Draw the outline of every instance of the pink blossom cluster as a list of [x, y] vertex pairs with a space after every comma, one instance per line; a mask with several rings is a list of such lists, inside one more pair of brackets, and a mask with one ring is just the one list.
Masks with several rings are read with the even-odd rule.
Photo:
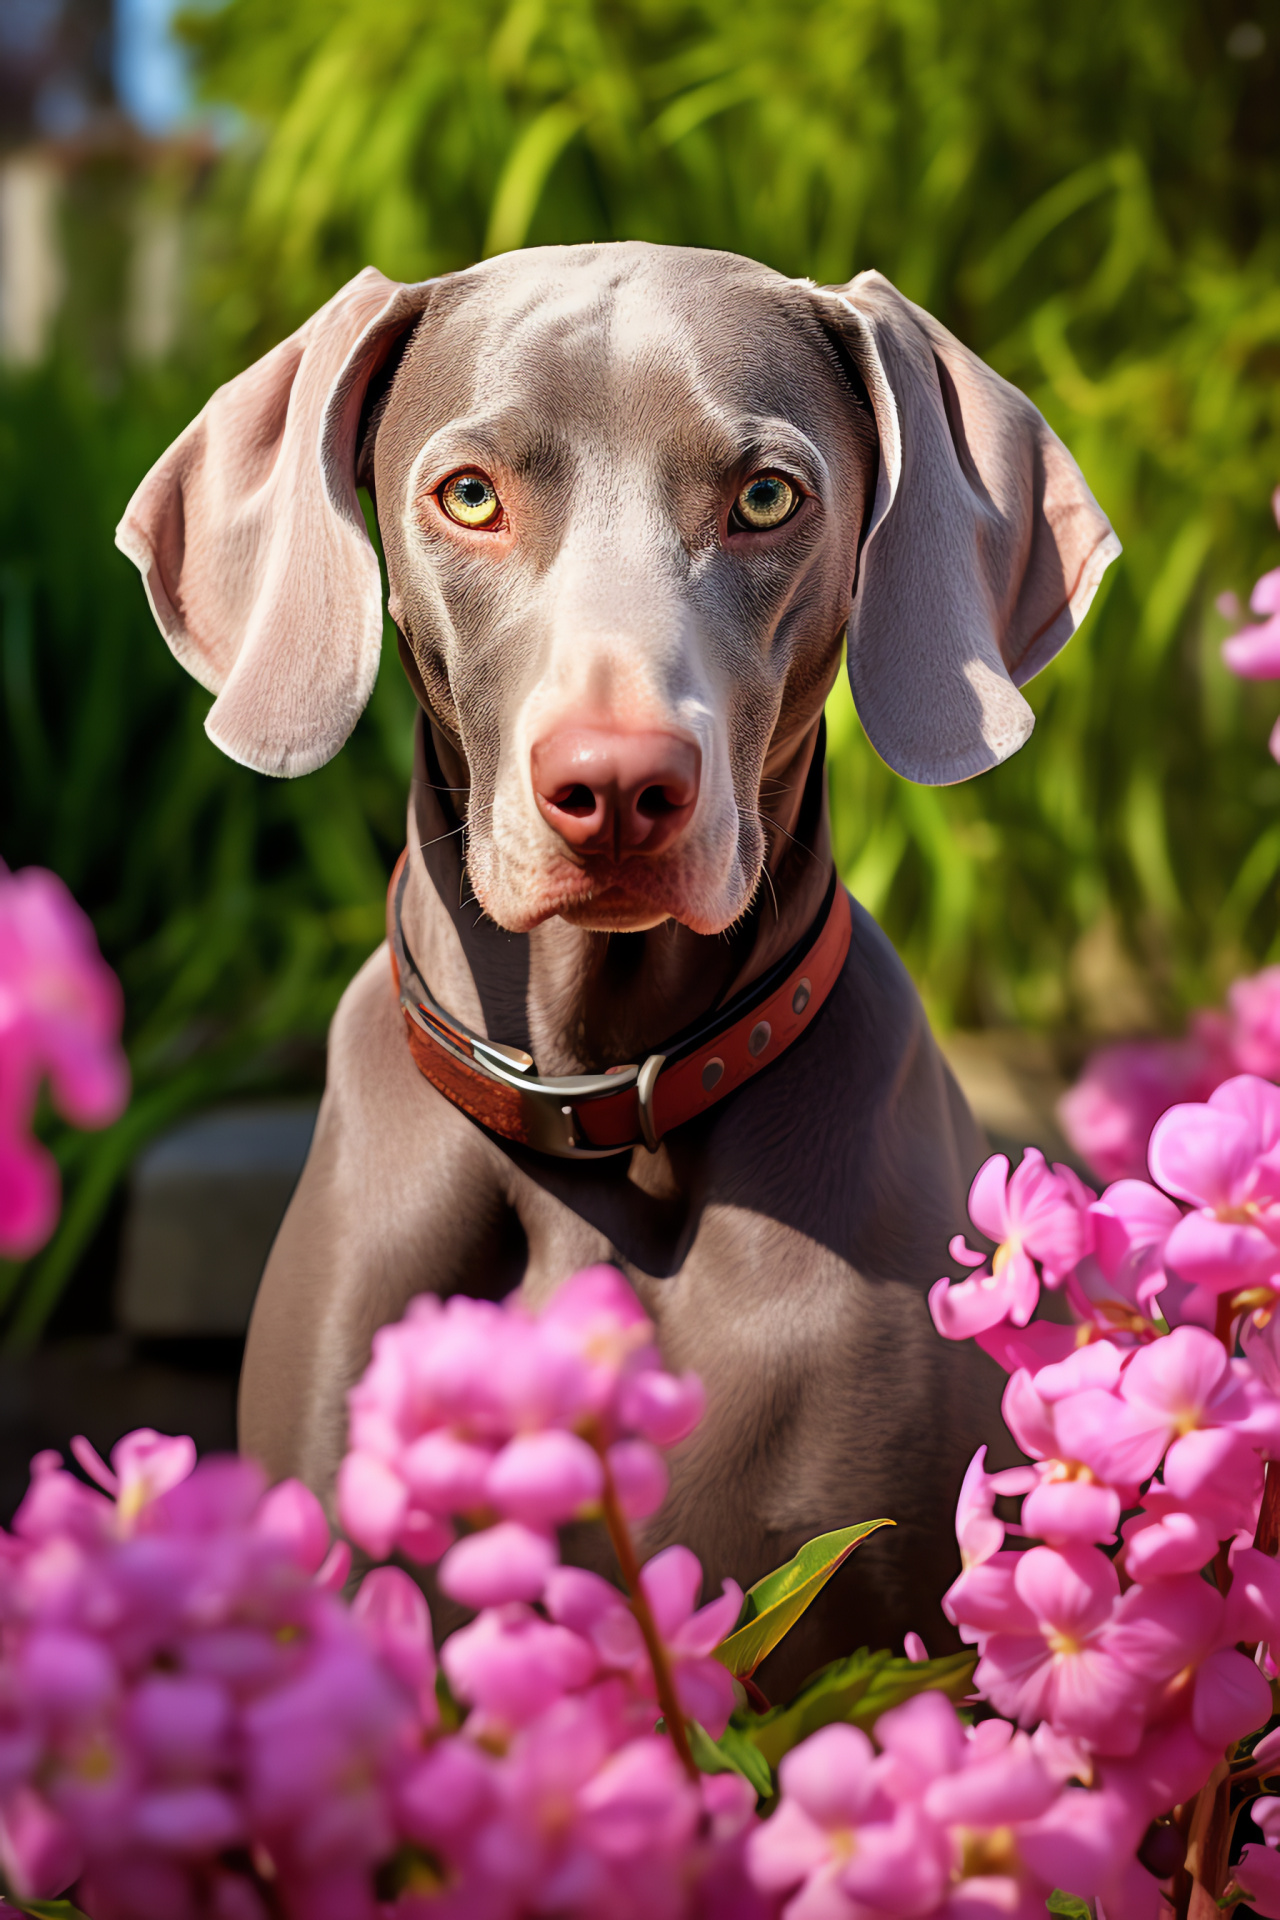
[[[943, 1278], [929, 1296], [936, 1325], [947, 1338], [972, 1337], [1008, 1371], [1003, 1417], [1030, 1465], [987, 1474], [984, 1449], [970, 1466], [956, 1514], [963, 1571], [944, 1599], [945, 1611], [980, 1655], [975, 1684], [985, 1701], [1022, 1728], [1045, 1728], [1078, 1751], [1077, 1775], [1124, 1802], [1138, 1830], [1195, 1796], [1239, 1741], [1268, 1724], [1280, 1645], [1280, 1566], [1255, 1540], [1274, 1549], [1277, 1487], [1270, 1488], [1271, 1516], [1259, 1535], [1269, 1463], [1280, 1455], [1280, 1088], [1246, 1074], [1219, 1085], [1206, 1102], [1173, 1106], [1158, 1122], [1150, 1143], [1151, 1182], [1120, 1180], [1097, 1197], [1071, 1172], [1029, 1149], [1014, 1174], [1000, 1155], [981, 1169], [970, 1196], [974, 1223], [998, 1243], [989, 1267], [954, 1284]], [[1073, 1322], [1032, 1319], [1043, 1289], [1062, 1295]], [[997, 1498], [1022, 1499], [1019, 1523], [1008, 1527], [994, 1512]], [[1258, 1913], [1280, 1915], [1280, 1872], [1271, 1894], [1256, 1902]], [[957, 1240], [952, 1254], [968, 1265], [982, 1260]]]
[[105, 1487], [100, 1494], [64, 1469], [57, 1454], [40, 1455], [11, 1535], [0, 1536], [0, 1865], [18, 1898], [50, 1898], [74, 1886], [77, 1900], [96, 1920], [259, 1920], [283, 1908], [308, 1920], [359, 1920], [376, 1912], [371, 1869], [397, 1845], [394, 1793], [410, 1774], [424, 1723], [435, 1715], [434, 1668], [425, 1603], [408, 1576], [388, 1567], [369, 1575], [350, 1609], [331, 1590], [347, 1573], [348, 1549], [330, 1550], [329, 1529], [314, 1495], [293, 1481], [264, 1494], [261, 1472], [246, 1460], [213, 1457], [195, 1466], [193, 1443], [141, 1431], [118, 1443], [109, 1469], [80, 1441], [75, 1452]]
[[771, 1909], [746, 1878], [743, 1851], [757, 1796], [736, 1771], [701, 1776], [658, 1717], [671, 1709], [718, 1739], [736, 1702], [734, 1682], [713, 1651], [738, 1622], [743, 1594], [730, 1580], [719, 1598], [699, 1608], [702, 1568], [687, 1547], [672, 1545], [636, 1569], [632, 1599], [595, 1572], [559, 1564], [557, 1526], [578, 1518], [605, 1518], [624, 1565], [631, 1552], [626, 1520], [655, 1511], [668, 1484], [661, 1452], [689, 1434], [703, 1413], [700, 1382], [664, 1371], [652, 1343], [653, 1328], [620, 1273], [602, 1265], [575, 1275], [536, 1317], [514, 1297], [501, 1305], [461, 1298], [413, 1301], [404, 1320], [378, 1332], [371, 1365], [351, 1394], [350, 1448], [339, 1474], [339, 1508], [350, 1536], [375, 1555], [397, 1547], [422, 1562], [442, 1557], [437, 1579], [447, 1594], [480, 1611], [443, 1643], [441, 1665], [462, 1729], [439, 1737], [397, 1803], [402, 1834], [420, 1859], [396, 1910], [440, 1920], [556, 1912], [592, 1920], [660, 1915], [765, 1916]]
[[40, 1083], [49, 1076], [56, 1105], [68, 1120], [81, 1127], [101, 1127], [117, 1117], [128, 1098], [128, 1069], [119, 1045], [123, 1002], [117, 979], [101, 958], [91, 924], [56, 874], [33, 867], [13, 874], [0, 861], [0, 1256], [23, 1259], [43, 1244], [53, 1230], [59, 1207], [58, 1173], [53, 1157], [30, 1136]]
[[[1174, 1228], [1197, 1212], [1160, 1194], [1119, 1212], [1031, 1154], [1015, 1176], [990, 1163], [974, 1188], [974, 1216], [1003, 1235], [992, 1273], [941, 1287], [934, 1304], [1012, 1367], [1005, 1411], [1033, 1464], [994, 1475], [974, 1461], [957, 1512], [964, 1570], [946, 1605], [979, 1654], [978, 1689], [1003, 1716], [966, 1728], [942, 1696], [925, 1692], [879, 1720], [872, 1739], [846, 1724], [825, 1727], [782, 1758], [777, 1808], [765, 1819], [738, 1771], [698, 1772], [682, 1728], [719, 1739], [741, 1694], [714, 1653], [741, 1617], [737, 1586], [700, 1607], [701, 1566], [678, 1544], [635, 1568], [631, 1598], [593, 1572], [559, 1564], [553, 1514], [601, 1505], [626, 1573], [630, 1549], [613, 1449], [686, 1432], [701, 1393], [658, 1367], [636, 1299], [612, 1269], [580, 1274], [538, 1321], [514, 1303], [485, 1313], [493, 1364], [485, 1375], [432, 1368], [432, 1341], [466, 1360], [473, 1319], [445, 1308], [409, 1316], [410, 1341], [385, 1341], [353, 1396], [366, 1444], [380, 1415], [403, 1449], [369, 1455], [389, 1471], [426, 1436], [477, 1449], [488, 1464], [449, 1553], [484, 1539], [521, 1569], [521, 1597], [504, 1588], [434, 1654], [426, 1603], [409, 1576], [385, 1566], [366, 1576], [350, 1609], [335, 1594], [350, 1564], [312, 1495], [291, 1481], [267, 1492], [249, 1462], [195, 1459], [191, 1443], [142, 1432], [118, 1445], [107, 1468], [82, 1441], [73, 1449], [101, 1494], [43, 1455], [11, 1536], [0, 1536], [0, 1868], [20, 1898], [72, 1894], [93, 1920], [529, 1920], [554, 1913], [568, 1920], [1031, 1920], [1055, 1888], [1095, 1903], [1101, 1920], [1157, 1920], [1161, 1888], [1148, 1865], [1151, 1822], [1196, 1792], [1232, 1742], [1267, 1720], [1271, 1688], [1238, 1644], [1280, 1646], [1280, 1568], [1252, 1544], [1264, 1458], [1280, 1435], [1268, 1326], [1256, 1329], [1251, 1362], [1235, 1358], [1194, 1318], [1164, 1333], [1156, 1302], [1200, 1297], [1160, 1264]], [[527, 1476], [514, 1514], [497, 1468], [523, 1436], [583, 1439], [601, 1463], [601, 1481], [572, 1480], [561, 1456]], [[1248, 1848], [1234, 1871], [1262, 1914], [1280, 1914], [1280, 1862], [1270, 1844]], [[1086, 1311], [1079, 1330], [1029, 1320], [1048, 1276]], [[1280, 1091], [1254, 1083], [1212, 1111], [1280, 1117]], [[1023, 1496], [1022, 1526], [1009, 1529], [994, 1514], [997, 1496]], [[1226, 1595], [1198, 1575], [1225, 1554], [1234, 1578]], [[524, 1533], [546, 1548], [534, 1583]], [[1280, 1829], [1265, 1799], [1258, 1819], [1269, 1844]], [[405, 1472], [404, 1516], [422, 1483]]]
[[[701, 1567], [687, 1548], [672, 1545], [637, 1570], [638, 1604], [594, 1572], [558, 1564], [546, 1485], [564, 1486], [563, 1456], [524, 1476], [520, 1522], [482, 1512], [473, 1534], [522, 1570], [523, 1597], [485, 1606], [442, 1646], [443, 1718], [426, 1600], [404, 1572], [384, 1566], [366, 1576], [350, 1609], [335, 1594], [350, 1568], [312, 1493], [289, 1481], [264, 1494], [260, 1472], [246, 1460], [195, 1460], [192, 1443], [140, 1432], [119, 1443], [107, 1468], [82, 1441], [73, 1450], [102, 1493], [67, 1472], [56, 1455], [41, 1455], [11, 1536], [0, 1536], [0, 1868], [19, 1897], [48, 1898], [69, 1888], [92, 1920], [349, 1920], [391, 1913], [428, 1920], [507, 1920], [553, 1912], [578, 1919], [767, 1920], [777, 1906], [749, 1881], [743, 1849], [756, 1819], [756, 1793], [736, 1771], [701, 1775], [659, 1719], [672, 1711], [718, 1738], [736, 1702], [735, 1684], [713, 1651], [737, 1623], [743, 1596], [734, 1584], [700, 1608]], [[700, 1410], [700, 1388], [653, 1365], [648, 1324], [619, 1274], [598, 1268], [573, 1281], [549, 1343], [515, 1304], [485, 1318], [515, 1332], [494, 1338], [484, 1409], [464, 1430], [487, 1434], [489, 1461], [511, 1460], [514, 1438], [498, 1437], [510, 1415], [587, 1409], [604, 1476], [591, 1495], [620, 1511], [613, 1450], [685, 1430]], [[435, 1328], [444, 1347], [464, 1315], [415, 1313], [410, 1320], [415, 1388], [436, 1377], [424, 1364], [422, 1327]], [[386, 1365], [388, 1341], [353, 1397], [370, 1419], [384, 1390], [397, 1407], [404, 1382]], [[534, 1587], [519, 1537], [537, 1498], [536, 1539], [551, 1550]], [[573, 1439], [569, 1428], [533, 1426], [531, 1435]], [[673, 1698], [660, 1701], [659, 1667]]]
[[[420, 1563], [443, 1559], [438, 1578], [444, 1591], [470, 1607], [538, 1599], [557, 1556], [556, 1527], [600, 1512], [608, 1485], [628, 1519], [652, 1515], [667, 1495], [667, 1475], [661, 1452], [691, 1433], [704, 1410], [701, 1383], [692, 1373], [679, 1378], [664, 1370], [652, 1342], [653, 1330], [634, 1294], [614, 1267], [596, 1266], [574, 1276], [536, 1316], [514, 1296], [502, 1304], [462, 1297], [419, 1296], [402, 1319], [375, 1334], [372, 1364], [350, 1396], [349, 1450], [339, 1475], [339, 1517], [351, 1538], [380, 1560], [395, 1547]], [[457, 1518], [473, 1529], [455, 1540]]]
[[654, 1713], [619, 1674], [573, 1691], [562, 1674], [547, 1673], [546, 1650], [538, 1711], [527, 1694], [515, 1711], [520, 1724], [500, 1739], [490, 1721], [478, 1732], [473, 1713], [460, 1732], [434, 1742], [399, 1797], [400, 1823], [418, 1858], [393, 1910], [399, 1920], [518, 1920], [552, 1914], [573, 1920], [772, 1920], [777, 1906], [753, 1887], [745, 1867], [745, 1842], [757, 1823], [755, 1791], [735, 1772], [690, 1776], [670, 1740], [654, 1728]]
[[784, 1757], [779, 1768], [781, 1796], [777, 1812], [754, 1830], [748, 1844], [749, 1869], [757, 1887], [784, 1895], [783, 1920], [870, 1920], [871, 1916], [901, 1916], [919, 1920], [1041, 1920], [1053, 1891], [1102, 1902], [1113, 1920], [1156, 1920], [1160, 1907], [1159, 1883], [1135, 1858], [1147, 1822], [1128, 1794], [1113, 1786], [1090, 1790], [1078, 1782], [1090, 1769], [1077, 1743], [1059, 1737], [1044, 1723], [1032, 1735], [996, 1718], [965, 1728], [950, 1703], [937, 1692], [924, 1692], [879, 1718], [873, 1741], [854, 1727], [837, 1724], [824, 1728]]
[[1235, 981], [1228, 990], [1225, 1010], [1200, 1010], [1192, 1016], [1187, 1034], [1181, 1039], [1139, 1039], [1103, 1048], [1091, 1055], [1080, 1078], [1059, 1103], [1059, 1116], [1070, 1144], [1105, 1182], [1145, 1175], [1148, 1143], [1157, 1120], [1174, 1104], [1203, 1102], [1226, 1080], [1244, 1072], [1280, 1082], [1280, 965]]

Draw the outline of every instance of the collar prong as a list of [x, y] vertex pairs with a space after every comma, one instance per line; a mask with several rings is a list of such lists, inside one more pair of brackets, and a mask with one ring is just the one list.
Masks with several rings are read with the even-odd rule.
[[655, 1127], [652, 1111], [652, 1095], [656, 1081], [667, 1061], [666, 1054], [655, 1053], [648, 1056], [640, 1068], [636, 1083], [637, 1106], [640, 1127], [645, 1147], [651, 1154], [657, 1152], [660, 1139]]

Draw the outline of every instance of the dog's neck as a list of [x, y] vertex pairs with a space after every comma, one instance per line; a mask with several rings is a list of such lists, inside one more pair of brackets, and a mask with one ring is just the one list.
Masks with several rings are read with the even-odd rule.
[[402, 921], [409, 948], [434, 995], [453, 1015], [488, 1037], [530, 1051], [542, 1073], [564, 1074], [636, 1061], [748, 984], [787, 952], [811, 924], [821, 907], [832, 866], [820, 715], [799, 737], [776, 747], [767, 760], [759, 807], [768, 847], [766, 868], [752, 908], [734, 928], [719, 936], [698, 935], [670, 920], [645, 933], [615, 934], [583, 931], [556, 917], [526, 935], [509, 933], [488, 919], [473, 896], [464, 864], [465, 767], [428, 715], [418, 714], [414, 774], [408, 812], [409, 870]]

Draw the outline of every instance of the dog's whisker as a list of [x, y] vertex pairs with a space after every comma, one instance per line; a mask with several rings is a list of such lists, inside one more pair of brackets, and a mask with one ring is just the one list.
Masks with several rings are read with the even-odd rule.
[[804, 852], [811, 859], [816, 857], [813, 851], [770, 816], [758, 810], [748, 810], [753, 816], [758, 819], [766, 830], [772, 829], [781, 834]]
[[419, 843], [419, 851], [423, 851], [457, 834], [465, 833], [465, 825], [460, 825], [426, 842]]
[[762, 878], [767, 882], [772, 896], [775, 914], [775, 921], [780, 923], [780, 914], [776, 892], [772, 878], [766, 865], [761, 868]]

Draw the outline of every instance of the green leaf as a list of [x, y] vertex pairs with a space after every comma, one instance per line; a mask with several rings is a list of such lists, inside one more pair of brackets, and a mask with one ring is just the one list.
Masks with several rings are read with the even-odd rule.
[[775, 1770], [784, 1754], [824, 1725], [842, 1720], [870, 1732], [882, 1714], [923, 1690], [939, 1690], [955, 1701], [969, 1693], [977, 1655], [969, 1651], [918, 1664], [884, 1651], [874, 1653], [865, 1648], [831, 1664], [815, 1675], [792, 1701], [759, 1715], [739, 1712], [731, 1724], [742, 1732]]
[[29, 1901], [19, 1902], [11, 1893], [5, 1896], [5, 1904], [15, 1911], [32, 1917], [32, 1920], [88, 1920], [85, 1915], [68, 1901]]
[[1056, 1889], [1047, 1899], [1046, 1908], [1049, 1913], [1066, 1917], [1066, 1920], [1095, 1920], [1094, 1907], [1084, 1900], [1066, 1893], [1060, 1889]]
[[896, 1523], [887, 1519], [877, 1519], [819, 1536], [807, 1543], [792, 1560], [761, 1579], [748, 1591], [737, 1628], [715, 1650], [715, 1655], [736, 1678], [749, 1677], [801, 1616], [832, 1575], [868, 1534]]
[[742, 1730], [730, 1725], [719, 1741], [714, 1741], [697, 1721], [687, 1721], [686, 1726], [692, 1755], [701, 1772], [712, 1774], [733, 1771], [745, 1778], [761, 1799], [770, 1799], [775, 1791], [772, 1769], [759, 1750]]

